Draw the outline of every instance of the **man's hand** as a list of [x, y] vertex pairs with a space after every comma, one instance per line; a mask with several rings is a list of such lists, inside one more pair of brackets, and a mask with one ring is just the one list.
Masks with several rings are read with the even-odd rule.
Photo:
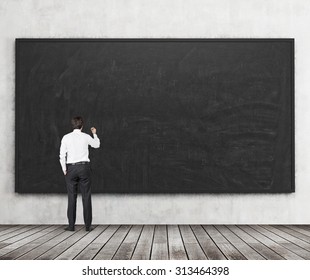
[[92, 126], [91, 131], [93, 134], [96, 134], [96, 129], [97, 128], [93, 127]]

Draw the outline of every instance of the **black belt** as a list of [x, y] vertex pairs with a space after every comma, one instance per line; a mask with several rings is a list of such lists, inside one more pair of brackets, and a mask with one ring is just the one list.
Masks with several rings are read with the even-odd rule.
[[83, 162], [70, 163], [66, 164], [70, 166], [71, 165], [82, 165], [89, 164], [89, 162], [87, 161], [81, 161]]

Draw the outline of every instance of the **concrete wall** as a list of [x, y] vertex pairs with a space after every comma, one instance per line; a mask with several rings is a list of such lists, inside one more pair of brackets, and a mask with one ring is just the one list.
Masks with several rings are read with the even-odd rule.
[[[310, 2], [306, 0], [188, 0], [55, 0], [1, 0], [0, 5], [0, 175], [0, 223], [66, 223], [66, 206], [67, 200], [65, 195], [22, 195], [14, 193], [14, 144], [15, 138], [14, 123], [15, 119], [14, 104], [15, 89], [14, 84], [14, 38], [30, 38], [183, 38], [275, 38], [288, 37], [295, 38], [296, 48], [296, 162], [296, 194], [256, 195], [252, 194], [242, 195], [93, 195], [94, 223], [253, 223], [310, 223], [310, 147], [309, 143], [310, 125], [310, 41], [309, 31], [310, 25]], [[83, 223], [81, 212], [81, 201], [78, 203], [78, 223]]]

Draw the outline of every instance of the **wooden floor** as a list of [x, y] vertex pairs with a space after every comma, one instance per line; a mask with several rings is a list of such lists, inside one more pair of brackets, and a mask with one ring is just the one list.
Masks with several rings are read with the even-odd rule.
[[228, 260], [277, 260], [286, 259], [293, 260], [310, 259], [310, 226], [306, 225], [102, 225], [94, 226], [94, 231], [86, 232], [84, 226], [77, 226], [75, 232], [64, 231], [64, 225], [0, 225], [0, 259], [8, 259], [31, 260], [37, 259], [49, 260], [53, 259], [68, 260], [76, 259], [85, 260], [95, 259], [102, 260], [128, 260], [132, 259], [137, 260], [151, 259], [164, 260], [168, 259], [179, 260], [200, 260], [205, 259]]

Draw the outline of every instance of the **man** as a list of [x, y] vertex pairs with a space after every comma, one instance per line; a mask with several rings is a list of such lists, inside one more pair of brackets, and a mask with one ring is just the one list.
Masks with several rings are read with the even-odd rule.
[[74, 117], [71, 122], [74, 131], [65, 135], [62, 139], [60, 149], [60, 162], [65, 178], [68, 195], [68, 206], [67, 213], [69, 225], [64, 230], [75, 231], [76, 213], [77, 191], [79, 187], [82, 196], [83, 210], [83, 214], [86, 231], [91, 231], [92, 214], [91, 195], [91, 184], [88, 146], [95, 148], [100, 148], [100, 141], [96, 133], [96, 128], [92, 127], [91, 130], [93, 138], [89, 135], [82, 132], [83, 126], [83, 121], [82, 117]]

